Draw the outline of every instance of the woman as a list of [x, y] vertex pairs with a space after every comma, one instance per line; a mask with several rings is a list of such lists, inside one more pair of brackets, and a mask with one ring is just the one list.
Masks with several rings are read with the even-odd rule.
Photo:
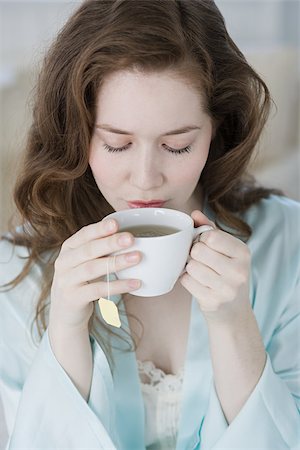
[[[299, 365], [296, 361], [297, 328], [299, 324], [299, 205], [276, 192], [259, 187], [247, 175], [247, 166], [269, 113], [270, 97], [267, 87], [249, 65], [227, 33], [222, 16], [212, 0], [132, 1], [85, 1], [62, 29], [47, 56], [38, 82], [32, 126], [29, 133], [23, 168], [15, 188], [15, 199], [22, 222], [1, 240], [1, 393], [10, 437], [7, 448], [130, 449], [216, 449], [230, 448], [291, 449], [299, 445], [298, 385]], [[118, 223], [102, 220], [112, 211], [141, 206], [141, 201], [190, 213], [196, 226], [213, 223], [215, 229], [205, 233], [192, 245], [186, 271], [169, 294], [145, 299], [133, 295], [141, 280], [117, 280], [116, 272], [140, 262], [142, 254], [129, 251], [135, 236], [118, 232]], [[101, 316], [96, 299], [107, 296], [108, 284], [123, 321], [120, 330], [107, 325]], [[122, 249], [127, 255], [118, 255], [107, 279], [106, 274], [110, 253]]]

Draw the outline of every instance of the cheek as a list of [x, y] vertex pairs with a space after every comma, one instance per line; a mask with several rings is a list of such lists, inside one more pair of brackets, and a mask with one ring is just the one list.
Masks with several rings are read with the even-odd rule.
[[[189, 190], [191, 189], [193, 190], [197, 184], [201, 175], [203, 169], [206, 163], [208, 155], [208, 148], [202, 148], [189, 159], [186, 160], [185, 164], [183, 164], [180, 170], [176, 170], [173, 178], [179, 188], [185, 188]], [[180, 176], [177, 174], [180, 173]]]
[[90, 154], [89, 159], [89, 164], [91, 168], [93, 175], [98, 186], [103, 185], [108, 185], [113, 184], [116, 171], [107, 157], [100, 151], [95, 149], [91, 146]]
[[181, 176], [185, 181], [190, 180], [192, 183], [195, 179], [197, 182], [199, 178], [206, 163], [208, 155], [208, 149], [205, 148], [195, 154], [187, 163], [183, 169], [181, 173]]
[[194, 170], [195, 175], [199, 177], [200, 176], [208, 158], [211, 140], [211, 133], [206, 133], [208, 134], [204, 135], [202, 140], [199, 145], [199, 150], [195, 155], [195, 157], [192, 163], [193, 167], [191, 168], [192, 172]]
[[178, 192], [179, 197], [185, 198], [185, 197], [190, 195], [194, 190], [198, 182], [203, 168], [198, 156], [197, 160], [194, 158], [189, 161], [187, 161], [179, 167], [177, 165], [176, 169], [169, 173], [168, 180], [169, 184]]

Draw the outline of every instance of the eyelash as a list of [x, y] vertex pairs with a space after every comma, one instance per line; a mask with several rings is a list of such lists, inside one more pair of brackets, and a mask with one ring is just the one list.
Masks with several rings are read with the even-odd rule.
[[[177, 150], [165, 145], [166, 149], [171, 153], [177, 155], [185, 153], [189, 153], [191, 151], [191, 147], [190, 145], [183, 148]], [[104, 147], [107, 151], [112, 153], [117, 152], [121, 152], [127, 150], [129, 146], [129, 144], [119, 148], [112, 147], [106, 144], [104, 144]]]

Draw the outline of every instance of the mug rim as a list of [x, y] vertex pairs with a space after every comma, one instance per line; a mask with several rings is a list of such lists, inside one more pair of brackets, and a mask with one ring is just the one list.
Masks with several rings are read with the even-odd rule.
[[169, 208], [158, 208], [156, 207], [150, 208], [144, 207], [146, 208], [133, 208], [116, 211], [106, 216], [103, 220], [105, 220], [113, 217], [118, 215], [119, 214], [127, 214], [131, 215], [134, 212], [141, 210], [148, 210], [146, 211], [152, 210], [163, 211], [164, 213], [172, 215], [172, 213], [174, 213], [178, 214], [188, 221], [187, 225], [184, 229], [180, 229], [175, 233], [174, 233], [167, 235], [160, 236], [144, 237], [135, 237], [135, 239], [145, 239], [150, 240], [148, 239], [170, 238], [175, 235], [184, 232], [189, 225], [192, 225], [193, 230], [194, 228], [194, 222], [192, 218], [186, 213], [179, 210], [177, 210]]

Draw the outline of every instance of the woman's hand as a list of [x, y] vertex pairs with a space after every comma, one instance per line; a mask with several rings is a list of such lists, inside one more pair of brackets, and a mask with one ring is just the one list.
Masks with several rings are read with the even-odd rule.
[[[187, 274], [182, 275], [181, 284], [197, 299], [206, 322], [208, 334], [210, 355], [213, 371], [214, 386], [223, 412], [228, 424], [232, 422], [248, 399], [261, 376], [266, 362], [266, 354], [262, 337], [254, 314], [249, 299], [250, 252], [247, 246], [240, 240], [221, 230], [216, 229], [202, 234], [199, 242], [194, 244], [190, 253], [191, 258], [186, 267]], [[212, 224], [201, 211], [193, 211], [192, 217], [197, 225]]]
[[[248, 311], [249, 303], [249, 285], [250, 263], [250, 252], [247, 246], [240, 240], [221, 230], [216, 229], [214, 230], [205, 232], [200, 236], [200, 241], [195, 243], [191, 249], [189, 261], [185, 268], [186, 272], [180, 279], [181, 284], [197, 299], [201, 310], [206, 318], [214, 318], [229, 319], [234, 318], [239, 311], [245, 307]], [[197, 226], [205, 224], [212, 224], [202, 212], [198, 211], [193, 211], [192, 216]]]
[[[101, 297], [107, 297], [107, 282], [99, 281], [99, 277], [107, 275], [107, 263], [114, 261], [108, 254], [133, 246], [134, 236], [127, 232], [117, 233], [118, 225], [115, 220], [105, 220], [82, 228], [63, 243], [58, 257], [55, 262], [55, 269], [51, 292], [51, 298], [49, 326], [61, 329], [87, 329], [89, 320], [93, 311], [93, 302]], [[109, 266], [109, 272], [118, 271], [137, 264], [141, 259], [141, 252], [135, 251], [115, 256], [115, 267]], [[133, 280], [118, 280], [110, 282], [110, 294], [115, 295], [132, 291], [140, 287], [140, 280], [135, 280], [138, 284], [133, 284]], [[129, 261], [128, 256], [136, 256], [135, 261]], [[128, 237], [128, 242], [121, 242], [121, 238]], [[113, 229], [108, 227], [112, 221]]]

